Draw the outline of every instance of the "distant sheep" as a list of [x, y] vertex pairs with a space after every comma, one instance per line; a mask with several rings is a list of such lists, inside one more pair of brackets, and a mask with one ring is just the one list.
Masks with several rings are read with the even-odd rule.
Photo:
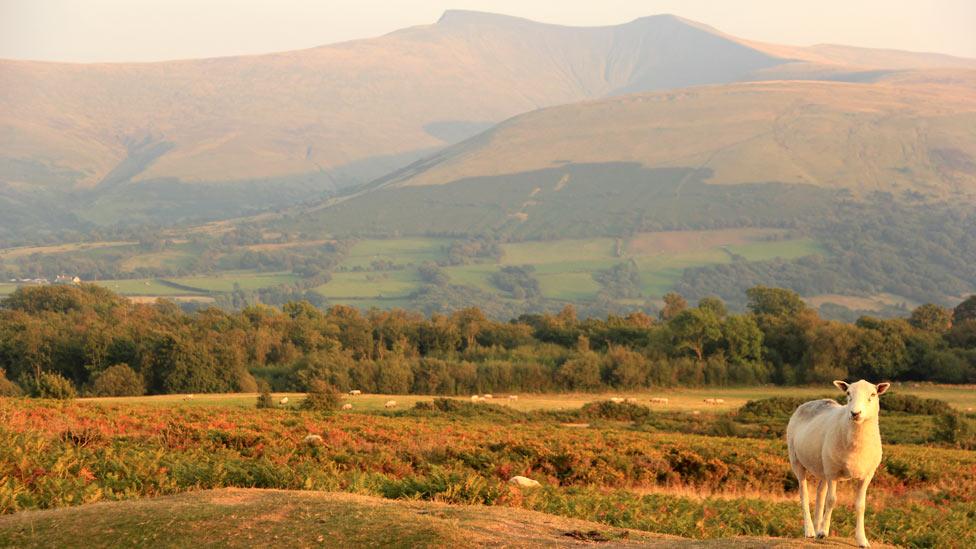
[[717, 404], [723, 404], [725, 403], [724, 399], [720, 398], [717, 398], [713, 401]]
[[482, 399], [482, 397], [478, 395], [472, 395], [470, 399], [472, 402], [476, 402]]
[[610, 401], [614, 403], [620, 403], [624, 402], [624, 399], [620, 397], [614, 397], [610, 398]]
[[703, 399], [704, 404], [713, 405], [717, 404], [717, 403], [716, 399], [712, 398], [707, 398]]
[[350, 403], [346, 403], [342, 405], [341, 409], [344, 410], [351, 410], [353, 407], [354, 406]]
[[485, 399], [493, 399], [493, 395], [491, 394], [484, 394], [483, 397]]
[[654, 397], [649, 400], [653, 404], [662, 404], [666, 405], [670, 402], [668, 398], [658, 397]]
[[185, 401], [193, 400], [194, 399], [194, 395], [192, 394], [188, 394], [182, 399]]
[[351, 390], [350, 389], [349, 394], [354, 396], [363, 394], [361, 390]]
[[384, 405], [385, 408], [393, 408], [397, 406], [397, 402], [394, 400], [388, 400]]
[[320, 445], [323, 444], [323, 439], [320, 435], [314, 434], [309, 434], [303, 439], [303, 443], [312, 446]]
[[509, 395], [508, 398], [510, 400], [518, 400], [518, 395]]
[[635, 404], [639, 401], [637, 400], [639, 399], [630, 397], [625, 399], [625, 402]]
[[286, 396], [284, 397], [282, 397], [279, 401], [279, 405], [284, 406], [285, 404], [286, 406], [289, 401], [289, 398]]
[[508, 482], [512, 484], [516, 485], [522, 488], [526, 488], [539, 487], [540, 483], [534, 480], [527, 477], [521, 476], [513, 476]]
[[[836, 481], [854, 479], [857, 485], [855, 499], [856, 522], [855, 540], [859, 547], [869, 547], [864, 527], [864, 515], [867, 489], [882, 459], [882, 447], [879, 425], [879, 399], [890, 387], [889, 383], [872, 384], [864, 380], [849, 384], [838, 380], [833, 384], [847, 395], [847, 405], [842, 405], [831, 399], [809, 401], [799, 406], [790, 418], [787, 428], [788, 455], [794, 473], [798, 481], [804, 526], [804, 536], [822, 538], [829, 536], [831, 516], [836, 500]], [[817, 479], [815, 519], [811, 517], [807, 481]]]
[[690, 413], [693, 415], [700, 415], [701, 412], [698, 410], [694, 410]]

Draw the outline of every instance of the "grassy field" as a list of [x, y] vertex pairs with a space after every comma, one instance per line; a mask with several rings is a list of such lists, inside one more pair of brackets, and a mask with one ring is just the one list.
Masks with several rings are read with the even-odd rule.
[[205, 292], [232, 292], [236, 284], [243, 290], [252, 290], [284, 284], [291, 284], [300, 279], [296, 275], [289, 273], [224, 272], [215, 275], [166, 279], [180, 285], [199, 289]]
[[137, 244], [136, 242], [116, 241], [100, 241], [102, 242], [80, 243], [74, 243], [46, 246], [35, 246], [0, 249], [0, 259], [10, 259], [38, 254], [46, 255], [85, 252], [95, 253], [95, 252], [106, 249], [130, 247]]
[[[490, 280], [491, 275], [504, 266], [531, 265], [544, 297], [563, 301], [582, 301], [594, 299], [602, 288], [592, 275], [627, 260], [634, 259], [640, 270], [645, 297], [658, 298], [670, 289], [685, 268], [731, 262], [734, 254], [754, 262], [780, 258], [791, 259], [819, 252], [820, 248], [813, 240], [804, 238], [773, 240], [782, 236], [782, 231], [759, 229], [731, 229], [727, 230], [643, 233], [625, 241], [609, 238], [574, 239], [504, 243], [500, 262], [488, 262], [444, 267], [452, 283], [497, 293]], [[422, 238], [366, 240], [358, 242], [339, 266], [345, 269], [363, 269], [363, 271], [334, 273], [333, 280], [315, 290], [330, 299], [365, 306], [396, 307], [390, 300], [401, 299], [419, 288], [421, 281], [416, 275], [416, 267], [425, 261], [443, 261], [452, 239]], [[407, 267], [400, 271], [373, 271], [373, 261], [385, 261]]]
[[102, 286], [122, 295], [133, 296], [157, 296], [161, 297], [180, 296], [194, 293], [191, 291], [172, 287], [161, 283], [155, 279], [125, 279], [123, 280], [115, 280], [97, 281], [94, 283]]
[[743, 537], [731, 539], [697, 540], [611, 527], [603, 524], [513, 508], [453, 505], [422, 501], [394, 501], [362, 495], [323, 492], [224, 488], [149, 499], [95, 504], [53, 511], [26, 512], [0, 518], [0, 545], [22, 547], [105, 547], [132, 546], [177, 547], [200, 546], [244, 547], [265, 546], [305, 547], [326, 544], [335, 547], [369, 547], [395, 545], [405, 547], [576, 547], [598, 541], [611, 542], [613, 547], [759, 548], [764, 547], [847, 546], [841, 539], [804, 543], [796, 540]]
[[166, 249], [159, 251], [135, 255], [124, 260], [120, 266], [123, 271], [131, 271], [140, 268], [171, 268], [184, 267], [188, 265], [204, 251], [202, 247], [189, 242], [183, 242]]
[[[515, 400], [509, 399], [507, 394], [495, 394], [491, 402], [521, 411], [578, 409], [586, 404], [614, 397], [635, 398], [642, 404], [650, 404], [650, 399], [657, 397], [669, 398], [667, 405], [653, 405], [652, 409], [663, 411], [728, 411], [738, 408], [750, 400], [782, 396], [791, 396], [815, 398], [834, 393], [834, 387], [755, 387], [692, 389], [688, 388], [673, 388], [640, 392], [532, 394], [519, 394]], [[84, 402], [113, 405], [117, 404], [203, 407], [210, 406], [252, 408], [257, 394], [196, 394], [189, 398], [185, 395], [165, 395], [138, 397], [114, 397], [79, 399]], [[968, 386], [933, 385], [927, 384], [894, 384], [893, 392], [943, 400], [961, 411], [976, 409], [976, 388]], [[354, 412], [369, 412], [382, 411], [387, 400], [396, 400], [400, 409], [412, 407], [416, 402], [434, 400], [435, 396], [421, 395], [396, 395], [364, 394], [346, 397], [346, 401], [352, 403]], [[298, 393], [275, 393], [276, 401], [286, 395], [289, 399], [288, 407], [297, 407], [305, 395]], [[704, 404], [706, 398], [721, 398], [725, 402], [718, 404]], [[456, 397], [467, 401], [468, 397]]]
[[[471, 524], [470, 512], [533, 536], [541, 535], [532, 516], [560, 530], [594, 531], [610, 539], [654, 541], [656, 536], [620, 533], [623, 528], [713, 541], [688, 547], [736, 547], [728, 538], [747, 535], [750, 546], [779, 543], [766, 537], [799, 538], [801, 520], [782, 438], [778, 436], [748, 438], [671, 432], [660, 423], [599, 416], [584, 424], [566, 424], [566, 413], [526, 415], [498, 406], [465, 403], [461, 406], [410, 408], [405, 396], [395, 410], [376, 411], [375, 405], [389, 396], [370, 395], [350, 398], [359, 413], [322, 414], [291, 409], [254, 409], [252, 396], [196, 396], [189, 401], [180, 396], [68, 402], [0, 398], [0, 516], [0, 546], [62, 546], [97, 530], [99, 540], [120, 536], [128, 544], [181, 543], [196, 535], [205, 542], [225, 531], [232, 543], [260, 542], [268, 537], [288, 546], [292, 531], [301, 547], [316, 527], [354, 543], [373, 528], [398, 536], [441, 535], [448, 546], [476, 537], [476, 529], [496, 539], [495, 526]], [[868, 534], [873, 542], [922, 547], [968, 547], [976, 540], [970, 521], [976, 510], [976, 453], [941, 446], [888, 443], [884, 462], [869, 491]], [[853, 521], [850, 486], [840, 487], [834, 532], [849, 544]], [[743, 398], [774, 393], [770, 388], [671, 392], [672, 398], [690, 403], [704, 394]], [[595, 395], [523, 396], [513, 406], [557, 408]], [[227, 487], [303, 490], [299, 493], [219, 491], [164, 497], [195, 490]], [[519, 473], [539, 481], [542, 486], [525, 491], [506, 482]], [[925, 387], [964, 402], [964, 388]], [[455, 528], [431, 533], [442, 521], [424, 522], [424, 518], [448, 518]], [[307, 491], [344, 492], [359, 496], [338, 496]], [[165, 525], [179, 532], [164, 540]], [[440, 504], [491, 506], [487, 508], [449, 507]], [[600, 525], [572, 523], [568, 519], [590, 520]], [[209, 398], [222, 401], [220, 406], [206, 405]], [[73, 507], [41, 513], [35, 509]], [[359, 497], [379, 496], [399, 503]], [[543, 518], [531, 511], [563, 517]], [[521, 546], [518, 537], [506, 545]]]

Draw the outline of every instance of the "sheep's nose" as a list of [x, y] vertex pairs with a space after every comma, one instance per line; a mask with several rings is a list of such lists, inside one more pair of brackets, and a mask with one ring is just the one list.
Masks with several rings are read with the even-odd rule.
[[856, 411], [851, 411], [851, 418], [855, 420], [856, 420], [860, 417], [861, 413], [862, 412]]

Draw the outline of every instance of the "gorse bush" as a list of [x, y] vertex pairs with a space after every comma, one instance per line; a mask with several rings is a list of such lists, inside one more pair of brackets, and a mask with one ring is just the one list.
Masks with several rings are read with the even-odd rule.
[[77, 397], [77, 392], [74, 385], [67, 379], [56, 373], [48, 372], [43, 372], [36, 378], [30, 381], [30, 395], [37, 398], [45, 398], [63, 400], [72, 399]]
[[312, 380], [309, 384], [309, 390], [301, 405], [302, 409], [323, 412], [329, 412], [337, 410], [341, 404], [342, 396], [334, 386], [322, 380]]
[[256, 380], [259, 394], [257, 398], [256, 407], [260, 409], [265, 408], [273, 408], [274, 404], [271, 392], [270, 384], [265, 379]]

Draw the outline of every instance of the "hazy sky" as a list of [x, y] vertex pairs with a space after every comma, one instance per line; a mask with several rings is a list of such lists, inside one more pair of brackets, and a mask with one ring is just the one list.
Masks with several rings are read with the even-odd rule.
[[289, 50], [378, 35], [409, 26], [432, 23], [448, 8], [488, 11], [566, 25], [610, 25], [647, 15], [671, 13], [706, 23], [728, 33], [753, 40], [800, 45], [827, 43], [939, 52], [976, 58], [976, 0], [572, 0], [262, 0], [0, 0], [0, 57], [69, 61], [141, 61], [219, 56]]

